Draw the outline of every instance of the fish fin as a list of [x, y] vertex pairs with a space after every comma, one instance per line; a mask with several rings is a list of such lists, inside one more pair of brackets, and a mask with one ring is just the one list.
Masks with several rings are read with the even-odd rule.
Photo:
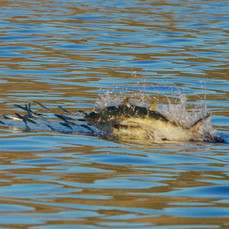
[[153, 102], [155, 103], [152, 103], [148, 109], [151, 111], [155, 111], [156, 105], [157, 105], [157, 101]]
[[129, 97], [124, 97], [123, 101], [117, 106], [121, 106], [119, 105], [123, 106], [121, 105], [130, 106], [129, 99]]
[[123, 101], [124, 104], [129, 103], [129, 97], [125, 97]]
[[191, 128], [192, 132], [198, 132], [201, 126], [206, 119], [210, 117], [210, 115], [206, 115], [208, 116], [205, 116], [199, 119], [193, 124], [192, 124]]

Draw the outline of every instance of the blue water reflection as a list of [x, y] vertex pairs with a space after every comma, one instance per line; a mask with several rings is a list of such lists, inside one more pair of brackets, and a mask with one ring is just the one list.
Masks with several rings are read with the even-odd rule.
[[[168, 103], [168, 97], [175, 102], [181, 93], [187, 96], [187, 105], [191, 109], [205, 102], [208, 108], [208, 112], [213, 114], [212, 123], [222, 137], [229, 142], [228, 115], [228, 91], [229, 87], [228, 74], [228, 1], [162, 1], [137, 0], [129, 1], [101, 1], [58, 0], [38, 1], [3, 1], [1, 2], [0, 27], [0, 69], [1, 113], [12, 114], [19, 111], [12, 104], [23, 104], [35, 100], [40, 101], [50, 108], [52, 113], [60, 112], [58, 105], [64, 106], [72, 112], [81, 109], [88, 111], [92, 109], [99, 96], [103, 97], [108, 89], [119, 96], [148, 96], [152, 101], [157, 100], [159, 104]], [[216, 228], [228, 228], [228, 156], [229, 148], [227, 144], [183, 143], [157, 144], [153, 145], [115, 142], [100, 137], [80, 134], [66, 134], [42, 131], [30, 132], [0, 128], [0, 157], [1, 161], [0, 198], [0, 227], [40, 229], [53, 228], [167, 228], [171, 229]]]

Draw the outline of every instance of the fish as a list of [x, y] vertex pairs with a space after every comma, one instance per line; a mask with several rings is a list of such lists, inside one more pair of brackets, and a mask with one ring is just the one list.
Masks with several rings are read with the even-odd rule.
[[[16, 108], [25, 113], [23, 114], [17, 113], [16, 111], [14, 115], [2, 115], [3, 119], [0, 119], [0, 126], [4, 128], [9, 128], [15, 130], [25, 130], [26, 132], [30, 131], [51, 131], [65, 133], [73, 133], [96, 134], [100, 135], [101, 131], [99, 130], [95, 130], [86, 123], [84, 119], [80, 118], [71, 113], [66, 109], [61, 106], [57, 107], [60, 111], [66, 113], [64, 114], [58, 113], [51, 113], [49, 108], [37, 101], [32, 101], [42, 109], [49, 112], [47, 113], [38, 113], [33, 110], [31, 103], [23, 105], [13, 104]], [[67, 113], [69, 115], [65, 115]]]
[[[151, 142], [179, 142], [183, 141], [196, 142], [226, 143], [226, 141], [219, 136], [203, 130], [203, 123], [211, 116], [207, 115], [200, 118], [190, 125], [185, 124], [181, 122], [172, 120], [164, 114], [156, 109], [156, 105], [155, 101], [150, 107], [145, 107], [132, 104], [127, 100], [125, 100], [117, 106], [109, 106], [99, 109], [86, 112], [79, 110], [74, 113], [69, 111], [62, 107], [58, 106], [59, 110], [66, 114], [48, 113], [49, 115], [33, 111], [31, 104], [19, 105], [15, 104], [13, 105], [21, 110], [26, 114], [15, 113], [15, 115], [2, 115], [3, 119], [0, 122], [0, 126], [7, 127], [11, 127], [28, 131], [51, 131], [65, 133], [81, 133], [100, 136], [110, 139], [123, 141], [126, 142], [138, 142], [142, 143], [150, 141]], [[51, 110], [39, 102], [32, 101], [46, 111], [50, 111]], [[81, 118], [76, 114], [80, 114]]]
[[149, 107], [145, 107], [134, 105], [128, 102], [124, 102], [117, 106], [109, 106], [99, 110], [93, 111], [85, 115], [84, 118], [89, 124], [95, 127], [116, 137], [121, 140], [128, 141], [141, 141], [149, 140], [154, 142], [158, 142], [171, 141], [175, 142], [179, 141], [200, 142], [225, 143], [225, 142], [222, 138], [218, 136], [214, 136], [210, 133], [202, 131], [201, 127], [206, 120], [211, 116], [207, 115], [199, 119], [189, 126], [179, 122], [174, 121], [170, 121], [169, 118], [164, 115], [158, 111], [155, 110], [155, 103]]

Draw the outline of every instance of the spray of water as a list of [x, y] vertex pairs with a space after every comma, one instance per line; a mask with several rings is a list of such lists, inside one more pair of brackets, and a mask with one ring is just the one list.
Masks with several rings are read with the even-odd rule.
[[[178, 90], [176, 90], [176, 98], [175, 96], [175, 92], [172, 93], [172, 96], [167, 96], [161, 101], [159, 97], [154, 96], [152, 102], [152, 97], [142, 91], [139, 91], [132, 94], [128, 95], [124, 92], [117, 93], [110, 91], [106, 91], [105, 93], [101, 94], [98, 100], [95, 105], [95, 110], [100, 110], [106, 107], [111, 106], [117, 106], [127, 100], [131, 104], [143, 107], [149, 107], [153, 101], [157, 101], [158, 103], [154, 109], [162, 114], [166, 117], [172, 122], [176, 122], [181, 124], [184, 126], [189, 127], [201, 118], [207, 116], [207, 108], [206, 104], [205, 99], [200, 103], [191, 106], [188, 102], [186, 95], [182, 93]], [[201, 131], [210, 133], [211, 135], [215, 135], [215, 130], [212, 126], [211, 121], [211, 117], [210, 117], [204, 121], [201, 127]]]

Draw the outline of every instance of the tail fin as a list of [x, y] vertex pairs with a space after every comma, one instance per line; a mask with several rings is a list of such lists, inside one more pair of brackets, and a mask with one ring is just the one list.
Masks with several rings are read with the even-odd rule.
[[210, 115], [206, 115], [208, 116], [205, 116], [196, 121], [194, 124], [192, 124], [191, 128], [192, 132], [198, 132], [200, 128], [204, 121], [210, 117]]

